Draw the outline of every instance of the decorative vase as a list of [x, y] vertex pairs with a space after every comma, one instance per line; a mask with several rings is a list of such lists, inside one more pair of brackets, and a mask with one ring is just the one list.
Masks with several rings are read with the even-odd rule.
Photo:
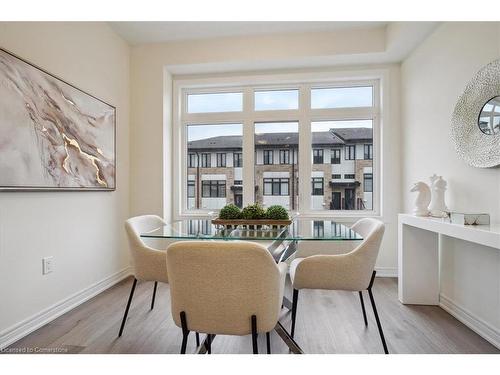
[[429, 207], [429, 211], [431, 216], [440, 218], [448, 216], [448, 209], [445, 203], [445, 193], [447, 186], [447, 182], [440, 176], [434, 175], [430, 177], [431, 185], [431, 201]]

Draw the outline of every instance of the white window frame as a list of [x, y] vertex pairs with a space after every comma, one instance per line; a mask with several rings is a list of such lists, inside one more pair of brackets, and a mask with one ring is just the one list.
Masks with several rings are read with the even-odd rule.
[[[191, 78], [173, 77], [173, 145], [172, 150], [173, 170], [172, 203], [174, 220], [208, 215], [214, 210], [187, 210], [187, 125], [228, 124], [243, 124], [243, 206], [254, 202], [254, 123], [276, 121], [284, 122], [291, 121], [299, 121], [299, 149], [303, 150], [299, 156], [299, 212], [302, 217], [334, 217], [338, 218], [381, 217], [383, 192], [382, 129], [384, 122], [388, 122], [388, 111], [383, 111], [382, 102], [387, 103], [389, 99], [383, 89], [389, 85], [389, 73], [387, 68], [365, 70], [309, 72], [236, 76], [206, 77]], [[311, 161], [312, 145], [311, 122], [319, 121], [373, 119], [373, 209], [368, 211], [362, 210], [311, 210], [311, 182], [313, 165]], [[373, 107], [321, 109], [310, 109], [310, 88], [366, 86], [370, 85], [374, 87]], [[187, 113], [187, 95], [193, 93], [212, 93], [214, 92], [243, 92], [243, 111], [220, 113]], [[254, 111], [254, 91], [299, 89], [299, 110], [289, 110]]]

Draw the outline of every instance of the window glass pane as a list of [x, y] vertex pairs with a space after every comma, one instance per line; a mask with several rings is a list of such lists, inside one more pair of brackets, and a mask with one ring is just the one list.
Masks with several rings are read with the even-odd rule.
[[[350, 120], [348, 121], [330, 121], [312, 122], [311, 126], [312, 132], [312, 187], [311, 208], [315, 210], [373, 210], [373, 183], [369, 190], [365, 189], [365, 177], [373, 174], [373, 125], [372, 120]], [[321, 154], [324, 163], [317, 163]], [[323, 179], [323, 183], [319, 182]]]
[[242, 199], [242, 183], [243, 177], [241, 165], [234, 162], [241, 161], [242, 149], [242, 124], [214, 124], [212, 125], [187, 125], [187, 174], [188, 178], [187, 209], [200, 209], [204, 210], [219, 209], [227, 204], [232, 203], [241, 205]]
[[280, 191], [280, 195], [284, 196], [288, 196], [289, 194], [289, 179], [281, 179]]
[[202, 113], [225, 112], [233, 112], [242, 111], [243, 107], [243, 93], [211, 93], [207, 94], [188, 94], [187, 99], [187, 113]]
[[[284, 123], [256, 123], [254, 140], [255, 144], [255, 201], [266, 207], [273, 205], [281, 205], [289, 210], [297, 210], [298, 196], [297, 182], [298, 174], [298, 122], [286, 122]], [[281, 163], [287, 159], [288, 163]]]
[[368, 107], [373, 107], [373, 89], [370, 85], [369, 87], [353, 87], [331, 88], [327, 88], [311, 89], [311, 108], [314, 109], [337, 108]]
[[264, 195], [272, 195], [272, 180], [270, 179], [265, 179], [263, 180], [264, 188]]
[[270, 91], [256, 91], [254, 96], [255, 100], [255, 111], [270, 110], [283, 110], [298, 109], [298, 90], [274, 90]]
[[364, 192], [373, 192], [373, 175], [370, 173], [365, 173], [364, 175], [364, 179], [363, 183], [364, 187]]
[[323, 189], [323, 178], [317, 178], [317, 177], [312, 179], [312, 195], [318, 195], [322, 196], [324, 192]]

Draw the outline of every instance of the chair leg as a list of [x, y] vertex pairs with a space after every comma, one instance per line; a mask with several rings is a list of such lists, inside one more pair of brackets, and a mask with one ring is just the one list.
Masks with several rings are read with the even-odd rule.
[[125, 311], [120, 328], [118, 337], [121, 337], [122, 335], [125, 324], [128, 314], [131, 303], [134, 293], [137, 282], [137, 280], [135, 277], [134, 279], [126, 307]]
[[252, 338], [253, 354], [258, 354], [258, 350], [257, 337], [258, 337], [257, 330], [257, 325], [256, 316], [252, 314], [251, 318]]
[[359, 291], [359, 296], [362, 309], [363, 315], [365, 326], [368, 326], [368, 324], [366, 312], [363, 298], [362, 291]]
[[200, 345], [200, 337], [198, 332], [195, 332], [196, 344], [197, 347], [201, 346]]
[[211, 354], [211, 340], [212, 338], [210, 334], [207, 334], [206, 344], [207, 354]]
[[152, 299], [151, 306], [151, 310], [153, 310], [154, 306], [156, 293], [157, 289], [157, 283], [155, 280], [154, 285], [154, 287]]
[[186, 349], [188, 337], [190, 332], [189, 331], [187, 327], [186, 313], [183, 310], [180, 314], [181, 323], [182, 329], [183, 338], [182, 339], [181, 350], [180, 354], [184, 354], [186, 353]]
[[267, 352], [267, 354], [271, 354], [271, 347], [270, 336], [270, 332], [267, 332], [266, 335]]
[[376, 272], [377, 271], [373, 271], [373, 272], [369, 287], [368, 286], [368, 291], [372, 307], [375, 317], [379, 333], [383, 346], [384, 352], [385, 354], [389, 354], [386, 343], [383, 331], [377, 311], [375, 302], [372, 291], [372, 286], [375, 278]]
[[297, 307], [298, 303], [298, 298], [299, 290], [295, 289], [293, 289], [293, 293], [292, 310], [292, 320], [291, 335], [292, 339], [294, 336], [296, 320]]

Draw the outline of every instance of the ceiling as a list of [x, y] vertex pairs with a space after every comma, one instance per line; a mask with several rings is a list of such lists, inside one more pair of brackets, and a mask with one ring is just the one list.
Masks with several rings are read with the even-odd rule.
[[240, 36], [264, 34], [294, 33], [305, 32], [313, 32], [380, 27], [387, 25], [387, 22], [347, 22], [341, 21], [317, 22], [265, 21], [267, 22], [255, 21], [234, 22], [230, 21], [205, 21], [201, 22], [189, 21], [163, 21], [161, 22], [109, 22], [109, 24], [124, 40], [133, 45], [148, 43], [158, 43], [172, 41], [188, 40], [221, 37]]

